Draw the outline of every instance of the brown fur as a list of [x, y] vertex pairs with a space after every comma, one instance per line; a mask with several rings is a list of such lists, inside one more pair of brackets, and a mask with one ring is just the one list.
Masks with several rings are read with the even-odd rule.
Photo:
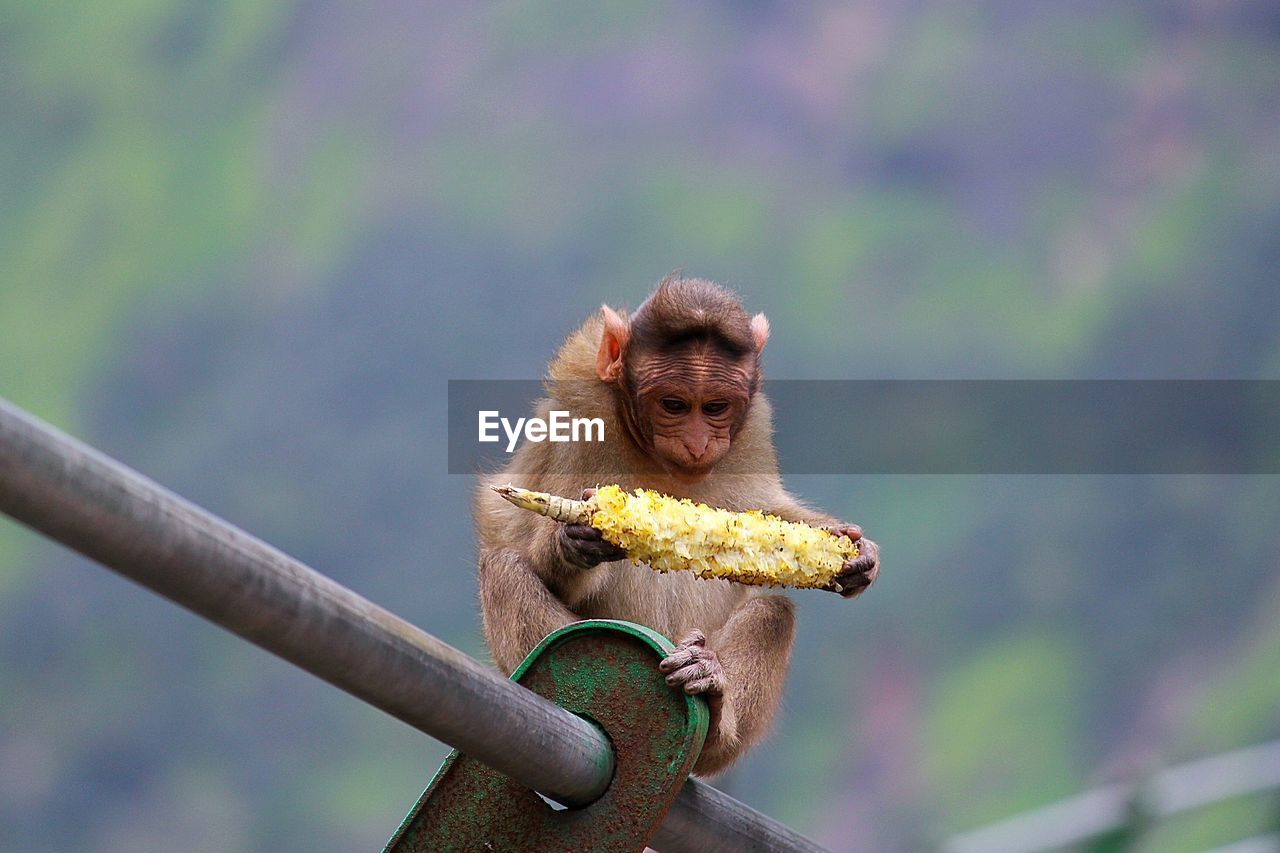
[[724, 288], [701, 279], [684, 279], [668, 275], [638, 310], [631, 329], [632, 347], [665, 350], [686, 340], [700, 337], [709, 338], [731, 355], [742, 356], [755, 354], [756, 348], [749, 321], [736, 295]]
[[[619, 561], [584, 570], [566, 562], [560, 549], [557, 523], [509, 505], [487, 487], [506, 482], [574, 498], [586, 487], [615, 482], [625, 488], [645, 487], [734, 510], [761, 509], [791, 520], [831, 526], [836, 521], [804, 506], [782, 488], [773, 447], [770, 405], [758, 391], [727, 452], [707, 477], [695, 483], [682, 482], [659, 471], [622, 425], [617, 387], [600, 379], [596, 366], [605, 321], [597, 315], [568, 337], [551, 364], [546, 386], [549, 397], [536, 403], [537, 416], [546, 418], [550, 409], [568, 410], [575, 417], [599, 417], [605, 421], [604, 443], [522, 443], [505, 469], [480, 480], [474, 507], [479, 543], [479, 580], [485, 638], [498, 666], [509, 674], [543, 636], [573, 621], [589, 618], [616, 618], [645, 624], [677, 642], [696, 629], [706, 633], [706, 646], [718, 656], [727, 682], [722, 696], [711, 697], [713, 724], [695, 770], [702, 774], [720, 771], [766, 732], [778, 707], [794, 634], [793, 605], [787, 597], [724, 581], [698, 579], [686, 572], [662, 574]], [[768, 330], [763, 320], [749, 321], [733, 294], [701, 280], [667, 280], [637, 313], [629, 346], [667, 346], [693, 335], [712, 336], [714, 345], [740, 354], [758, 351]]]

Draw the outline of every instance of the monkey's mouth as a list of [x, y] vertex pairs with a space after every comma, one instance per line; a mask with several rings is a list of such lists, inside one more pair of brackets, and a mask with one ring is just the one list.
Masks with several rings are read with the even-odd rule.
[[669, 467], [669, 473], [674, 479], [684, 485], [691, 485], [700, 482], [709, 476], [715, 464], [693, 465], [683, 462], [674, 462]]

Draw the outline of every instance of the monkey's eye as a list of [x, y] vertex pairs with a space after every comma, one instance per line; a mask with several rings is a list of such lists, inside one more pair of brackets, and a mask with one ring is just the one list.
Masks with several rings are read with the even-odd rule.
[[729, 407], [728, 402], [722, 401], [716, 401], [707, 403], [702, 406], [702, 410], [704, 414], [712, 416], [718, 415], [724, 413]]
[[678, 398], [667, 397], [660, 400], [660, 404], [665, 411], [672, 414], [681, 414], [687, 412], [690, 407], [686, 402]]

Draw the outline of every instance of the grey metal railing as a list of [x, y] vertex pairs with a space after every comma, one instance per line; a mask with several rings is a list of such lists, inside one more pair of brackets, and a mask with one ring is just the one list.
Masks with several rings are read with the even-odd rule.
[[[593, 725], [505, 678], [477, 661], [260, 540], [169, 491], [136, 472], [0, 399], [0, 511], [432, 736], [455, 747], [553, 799], [571, 805], [590, 803], [608, 786], [614, 758], [608, 741]], [[796, 832], [703, 783], [689, 779], [651, 843], [664, 851], [809, 851], [822, 849]]]

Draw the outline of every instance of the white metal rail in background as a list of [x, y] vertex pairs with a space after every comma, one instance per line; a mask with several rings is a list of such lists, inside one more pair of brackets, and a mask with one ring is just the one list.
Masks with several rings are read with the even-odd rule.
[[[1129, 826], [1136, 818], [1161, 819], [1238, 796], [1259, 793], [1280, 787], [1280, 741], [1274, 741], [1167, 768], [1141, 783], [1106, 785], [1061, 801], [952, 838], [942, 848], [947, 853], [1036, 853], [1080, 844]], [[1223, 850], [1280, 851], [1280, 838], [1265, 836]]]

